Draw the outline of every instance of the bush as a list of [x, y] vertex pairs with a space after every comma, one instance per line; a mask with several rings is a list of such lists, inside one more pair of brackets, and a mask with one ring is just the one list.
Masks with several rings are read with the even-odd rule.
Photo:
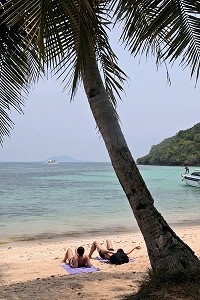
[[200, 271], [190, 271], [180, 272], [173, 275], [160, 273], [156, 273], [150, 270], [144, 277], [141, 281], [139, 285], [139, 291], [135, 294], [126, 296], [122, 299], [127, 300], [173, 300], [177, 299], [186, 300], [200, 300]]

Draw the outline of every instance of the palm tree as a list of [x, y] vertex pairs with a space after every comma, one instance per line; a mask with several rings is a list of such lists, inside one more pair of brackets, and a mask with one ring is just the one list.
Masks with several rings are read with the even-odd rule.
[[[140, 229], [144, 237], [146, 244], [151, 264], [153, 270], [171, 273], [187, 270], [200, 269], [200, 262], [193, 252], [172, 230], [154, 206], [154, 201], [132, 157], [120, 127], [117, 113], [115, 109], [116, 99], [115, 95], [120, 96], [119, 92], [123, 90], [122, 85], [126, 77], [123, 71], [118, 67], [117, 58], [110, 47], [107, 32], [107, 28], [111, 21], [110, 17], [115, 9], [116, 19], [124, 23], [124, 31], [122, 35], [122, 39], [132, 52], [146, 51], [147, 53], [152, 49], [160, 61], [164, 61], [170, 56], [174, 59], [186, 49], [184, 59], [193, 66], [192, 74], [196, 70], [198, 79], [199, 61], [200, 56], [198, 51], [196, 58], [191, 57], [198, 45], [190, 36], [185, 37], [185, 43], [181, 50], [179, 45], [175, 45], [174, 39], [176, 34], [184, 23], [179, 12], [174, 13], [171, 7], [162, 9], [165, 2], [178, 3], [182, 5], [182, 1], [118, 1], [96, 0], [69, 1], [63, 0], [8, 0], [4, 6], [1, 17], [9, 33], [17, 26], [19, 39], [17, 43], [25, 56], [25, 61], [28, 62], [28, 54], [35, 57], [33, 67], [26, 72], [22, 69], [16, 71], [20, 78], [26, 78], [20, 85], [22, 90], [32, 79], [32, 72], [44, 74], [44, 68], [52, 70], [62, 78], [67, 88], [71, 83], [72, 97], [75, 94], [79, 81], [83, 82], [84, 87], [90, 107], [98, 128], [103, 138], [116, 174], [129, 202]], [[186, 1], [184, 8], [188, 15], [192, 12], [194, 35], [198, 42], [200, 36], [196, 33], [195, 13], [199, 11], [193, 1]], [[11, 56], [13, 52], [8, 43], [3, 40], [0, 42], [5, 45], [6, 55]], [[16, 86], [11, 85], [9, 89], [11, 94]], [[0, 121], [6, 128], [5, 120]], [[1, 60], [1, 64], [3, 67], [5, 61]], [[39, 56], [41, 64], [37, 64]], [[182, 34], [184, 39], [185, 33], [183, 29]], [[13, 80], [11, 72], [9, 79]], [[0, 73], [4, 74], [4, 67]], [[23, 42], [21, 47], [20, 36]], [[6, 83], [1, 81], [3, 87]], [[191, 49], [187, 46], [191, 43]], [[4, 104], [1, 99], [0, 104]]]

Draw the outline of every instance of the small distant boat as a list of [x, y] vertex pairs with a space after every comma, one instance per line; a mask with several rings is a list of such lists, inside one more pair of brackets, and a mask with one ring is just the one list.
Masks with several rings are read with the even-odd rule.
[[59, 164], [59, 161], [52, 159], [53, 160], [49, 160], [48, 159], [47, 164], [51, 164], [56, 165], [54, 164]]
[[195, 187], [199, 187], [200, 189], [200, 169], [195, 169], [191, 174], [185, 173], [182, 174], [182, 181], [183, 181], [188, 185]]

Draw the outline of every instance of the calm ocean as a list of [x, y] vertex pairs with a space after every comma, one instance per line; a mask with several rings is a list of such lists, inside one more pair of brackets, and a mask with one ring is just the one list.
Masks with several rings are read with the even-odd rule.
[[[88, 236], [95, 236], [99, 234], [113, 234], [138, 229], [137, 225], [127, 200], [118, 181], [110, 163], [61, 163], [57, 165], [50, 165], [42, 163], [0, 163], [0, 243], [11, 241], [17, 241], [37, 239]], [[181, 173], [185, 170], [181, 167], [138, 166], [142, 175], [155, 200], [155, 205], [165, 218], [170, 225], [181, 225], [200, 224], [200, 189], [187, 186], [181, 181]]]

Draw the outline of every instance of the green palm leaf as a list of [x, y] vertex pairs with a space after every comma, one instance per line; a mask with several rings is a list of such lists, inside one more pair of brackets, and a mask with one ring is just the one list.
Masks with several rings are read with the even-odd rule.
[[162, 61], [167, 60], [173, 62], [180, 57], [181, 59], [181, 65], [191, 67], [191, 76], [196, 75], [196, 80], [198, 80], [200, 64], [200, 20], [199, 16], [200, 10], [200, 1], [186, 0], [173, 0], [169, 1], [165, 0], [154, 0], [150, 1], [146, 0], [140, 0], [132, 1], [119, 0], [115, 12], [116, 20], [124, 23], [124, 30], [121, 38], [125, 44], [133, 54], [137, 54], [139, 51], [149, 53], [150, 49], [157, 55], [158, 60]]
[[[71, 95], [74, 96], [78, 85], [90, 62], [96, 58], [102, 71], [103, 76], [106, 89], [111, 101], [116, 105], [116, 96], [120, 97], [119, 91], [123, 90], [122, 85], [126, 77], [125, 73], [120, 69], [117, 63], [117, 58], [110, 46], [107, 33], [108, 27], [111, 22], [109, 16], [108, 18], [110, 1], [84, 0], [80, 1], [52, 0], [8, 0], [3, 7], [4, 10], [2, 16], [4, 24], [12, 31], [17, 25], [18, 29], [18, 43], [21, 52], [18, 56], [18, 68], [15, 72], [20, 74], [22, 82], [18, 83], [15, 79], [14, 83], [21, 92], [24, 87], [27, 92], [27, 83], [33, 80], [41, 70], [41, 66], [46, 67], [48, 72], [52, 72], [62, 79], [65, 88], [71, 87]], [[30, 58], [26, 57], [27, 53], [40, 58], [40, 62], [36, 59], [32, 60], [31, 65], [33, 67], [28, 66]], [[24, 99], [15, 97], [12, 102], [19, 101], [21, 106]], [[24, 57], [20, 62], [19, 57]], [[20, 38], [22, 45], [19, 45]]]
[[33, 84], [38, 78], [40, 73], [43, 69], [39, 62], [39, 59], [37, 53], [34, 48], [30, 49], [26, 49], [26, 41], [23, 35], [19, 31], [19, 24], [14, 25], [12, 29], [2, 22], [2, 18], [1, 16], [0, 35], [0, 144], [2, 145], [5, 136], [10, 134], [10, 129], [12, 129], [14, 124], [9, 117], [9, 112], [11, 111], [12, 107], [20, 113], [23, 113], [22, 109], [24, 104], [25, 99], [29, 89], [31, 81]]
[[14, 108], [21, 111], [24, 100], [24, 95], [28, 92], [30, 83], [38, 79], [39, 74], [47, 67], [47, 72], [51, 71], [64, 82], [64, 88], [70, 87], [72, 97], [74, 96], [78, 85], [84, 75], [86, 69], [93, 60], [97, 60], [102, 72], [106, 90], [111, 101], [116, 105], [116, 95], [120, 98], [120, 93], [123, 89], [123, 83], [126, 78], [125, 73], [118, 67], [118, 60], [109, 43], [108, 31], [112, 20], [111, 12], [115, 9], [116, 22], [121, 21], [124, 29], [121, 38], [131, 53], [136, 54], [140, 52], [148, 54], [153, 53], [157, 58], [157, 62], [164, 62], [168, 60], [172, 63], [181, 56], [181, 64], [191, 68], [191, 75], [195, 75], [198, 80], [200, 64], [200, 45], [199, 22], [200, 1], [186, 0], [133, 0], [127, 1], [89, 0], [75, 1], [57, 0], [9, 0], [3, 2], [1, 18], [3, 21], [2, 25], [7, 31], [1, 30], [1, 54], [0, 105], [3, 110], [0, 135], [1, 144], [4, 133], [9, 131], [8, 124], [13, 125], [7, 114], [6, 109]]

